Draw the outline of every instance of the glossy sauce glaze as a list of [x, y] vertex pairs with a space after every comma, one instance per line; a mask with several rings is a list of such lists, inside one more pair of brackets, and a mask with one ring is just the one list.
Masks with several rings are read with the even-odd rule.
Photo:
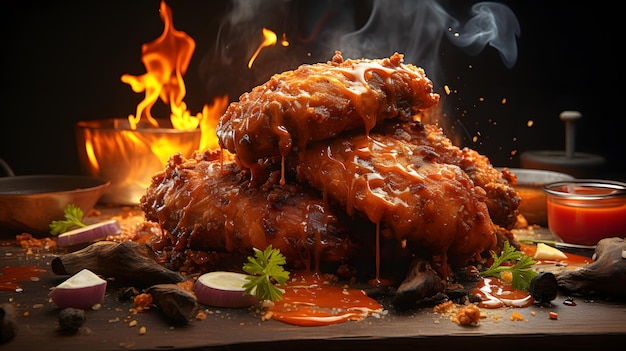
[[319, 326], [337, 324], [342, 322], [363, 320], [369, 316], [384, 313], [383, 306], [373, 299], [367, 296], [363, 290], [335, 285], [325, 279], [322, 275], [314, 273], [297, 273], [292, 275], [291, 279], [287, 282], [287, 286], [283, 287], [285, 291], [280, 301], [276, 301], [267, 309], [265, 319], [271, 318], [285, 323], [302, 326]]

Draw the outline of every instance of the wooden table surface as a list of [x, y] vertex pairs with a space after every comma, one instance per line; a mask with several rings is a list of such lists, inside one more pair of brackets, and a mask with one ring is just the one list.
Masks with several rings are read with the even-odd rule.
[[[29, 250], [16, 246], [14, 238], [3, 236], [0, 248], [0, 267], [13, 266], [37, 266], [47, 270], [36, 280], [19, 282], [24, 291], [0, 291], [0, 302], [15, 305], [18, 330], [14, 338], [0, 345], [1, 350], [180, 350], [185, 349], [208, 350], [262, 350], [266, 349], [311, 350], [328, 347], [334, 349], [358, 350], [443, 349], [502, 348], [519, 350], [536, 348], [547, 349], [593, 349], [608, 343], [626, 341], [626, 302], [597, 300], [574, 297], [575, 307], [563, 303], [569, 296], [559, 296], [548, 306], [535, 305], [525, 308], [506, 308], [483, 310], [486, 315], [477, 326], [461, 326], [426, 307], [408, 312], [389, 311], [381, 318], [370, 317], [362, 321], [321, 327], [299, 327], [272, 320], [262, 321], [260, 314], [248, 309], [224, 309], [201, 306], [208, 318], [201, 320], [192, 319], [187, 326], [173, 326], [155, 309], [149, 309], [135, 314], [131, 312], [132, 301], [119, 301], [115, 281], [110, 281], [101, 309], [87, 311], [84, 326], [74, 335], [59, 334], [57, 326], [59, 309], [47, 298], [49, 290], [69, 277], [54, 275], [49, 264], [58, 254], [44, 249]], [[513, 322], [510, 317], [513, 312], [519, 312], [525, 319]], [[547, 315], [551, 312], [559, 313], [555, 321]], [[146, 329], [145, 335], [139, 334], [142, 326]]]

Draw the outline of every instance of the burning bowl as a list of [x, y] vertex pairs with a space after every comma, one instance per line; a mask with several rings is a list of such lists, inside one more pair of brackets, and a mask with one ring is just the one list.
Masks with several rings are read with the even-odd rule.
[[73, 204], [82, 209], [85, 214], [93, 208], [101, 196], [109, 186], [109, 181], [92, 177], [68, 175], [32, 175], [30, 176], [12, 176], [0, 178], [0, 229], [18, 232], [27, 232], [34, 235], [50, 233], [49, 224], [54, 220], [64, 220], [64, 211], [67, 205]]
[[105, 119], [103, 120], [81, 121], [76, 124], [76, 136], [79, 161], [83, 174], [109, 180], [111, 184], [100, 200], [104, 203], [123, 205], [137, 205], [144, 194], [151, 181], [152, 176], [157, 172], [163, 170], [170, 156], [179, 152], [189, 158], [199, 147], [201, 139], [201, 129], [187, 130], [180, 130], [172, 128], [171, 120], [158, 120], [160, 128], [151, 127], [146, 124], [139, 124], [134, 130], [127, 119]]
[[612, 237], [626, 237], [626, 183], [608, 180], [581, 179], [547, 184], [543, 188], [547, 195], [547, 206], [548, 226], [551, 232], [562, 240], [567, 243], [582, 245], [595, 245], [602, 239]]

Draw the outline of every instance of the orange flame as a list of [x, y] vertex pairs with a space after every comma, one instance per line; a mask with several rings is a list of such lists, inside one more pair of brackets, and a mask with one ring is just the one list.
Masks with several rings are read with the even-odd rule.
[[[164, 25], [164, 30], [161, 36], [155, 40], [142, 46], [142, 61], [147, 72], [139, 77], [124, 73], [121, 78], [122, 82], [129, 84], [134, 92], [145, 92], [145, 97], [137, 106], [136, 115], [129, 115], [127, 119], [113, 119], [104, 121], [80, 122], [77, 129], [77, 141], [79, 146], [79, 159], [84, 173], [111, 180], [111, 185], [101, 199], [105, 203], [128, 204], [138, 204], [155, 173], [162, 170], [170, 156], [179, 152], [188, 158], [196, 151], [219, 148], [216, 129], [220, 117], [226, 109], [228, 102], [228, 95], [215, 98], [212, 105], [205, 105], [199, 114], [192, 116], [183, 100], [186, 93], [183, 77], [187, 70], [195, 47], [195, 41], [185, 33], [177, 30], [173, 27], [171, 10], [162, 0], [160, 4], [160, 15]], [[159, 99], [170, 106], [170, 119], [152, 117], [151, 109]], [[146, 119], [148, 123], [140, 123], [142, 119]]]
[[250, 59], [248, 63], [248, 68], [251, 68], [254, 62], [262, 49], [266, 47], [275, 45], [277, 41], [277, 37], [275, 33], [267, 28], [263, 28], [263, 32], [264, 40], [259, 46], [256, 51]]
[[122, 75], [121, 80], [125, 83], [129, 84], [134, 92], [145, 92], [145, 99], [138, 104], [135, 116], [129, 114], [129, 121], [132, 129], [136, 128], [137, 124], [145, 117], [150, 124], [155, 127], [159, 126], [157, 120], [151, 115], [151, 109], [159, 98], [165, 103], [170, 105], [171, 114], [170, 118], [174, 129], [189, 130], [197, 128], [202, 117], [201, 112], [192, 117], [183, 99], [186, 93], [183, 77], [186, 72], [196, 44], [194, 40], [184, 32], [176, 30], [173, 25], [171, 9], [161, 0], [160, 7], [160, 16], [164, 24], [164, 30], [161, 36], [155, 40], [142, 46], [142, 61], [147, 72], [140, 76], [134, 76], [127, 74]]
[[220, 148], [216, 134], [216, 129], [219, 119], [226, 109], [229, 102], [227, 94], [223, 96], [215, 98], [213, 103], [210, 107], [205, 105], [202, 112], [203, 117], [200, 124], [201, 133], [200, 150], [212, 149], [216, 149]]

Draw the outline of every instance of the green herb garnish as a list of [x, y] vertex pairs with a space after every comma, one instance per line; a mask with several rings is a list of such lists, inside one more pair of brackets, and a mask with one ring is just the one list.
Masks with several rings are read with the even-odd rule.
[[528, 291], [532, 280], [538, 273], [532, 267], [535, 263], [534, 259], [511, 246], [508, 241], [505, 241], [501, 255], [498, 256], [494, 251], [490, 252], [495, 262], [486, 270], [479, 273], [483, 276], [486, 276], [500, 278], [501, 272], [509, 271], [512, 275], [512, 279], [511, 283], [512, 287]]
[[51, 235], [57, 235], [66, 232], [73, 227], [85, 227], [87, 224], [82, 223], [83, 211], [78, 207], [73, 204], [68, 204], [64, 210], [65, 220], [53, 220], [49, 226]]
[[286, 264], [286, 260], [279, 249], [273, 249], [270, 244], [264, 251], [254, 248], [255, 256], [248, 256], [248, 262], [244, 264], [243, 270], [251, 275], [245, 278], [249, 281], [243, 286], [245, 289], [244, 294], [249, 295], [253, 295], [262, 300], [270, 300], [272, 301], [281, 300], [284, 290], [274, 284], [284, 285], [289, 276], [289, 272], [284, 270], [282, 266]]

